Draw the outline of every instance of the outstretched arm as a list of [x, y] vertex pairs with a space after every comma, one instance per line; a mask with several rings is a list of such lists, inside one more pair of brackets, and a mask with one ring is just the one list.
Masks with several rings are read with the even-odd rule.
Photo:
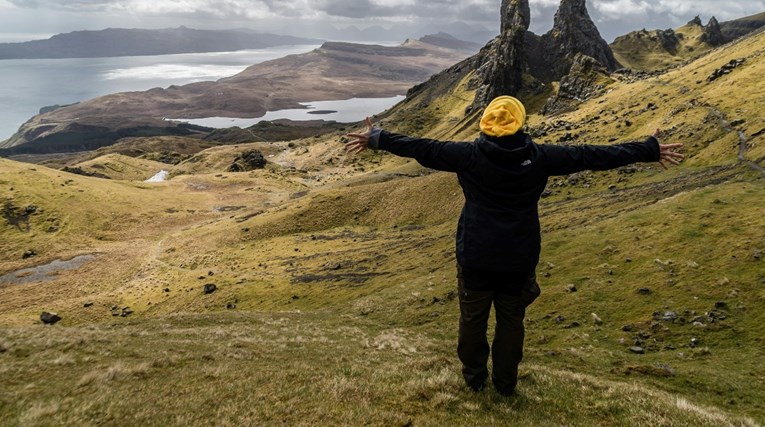
[[368, 117], [365, 121], [367, 128], [366, 132], [360, 133], [348, 133], [348, 137], [355, 138], [346, 143], [346, 150], [351, 153], [357, 153], [369, 148], [386, 150], [399, 156], [413, 158], [426, 167], [444, 171], [457, 172], [469, 167], [472, 158], [473, 148], [471, 144], [452, 142], [444, 142], [428, 139], [411, 137], [387, 132], [373, 126], [371, 121]]
[[545, 165], [550, 175], [564, 175], [585, 170], [608, 170], [639, 162], [658, 162], [666, 168], [666, 163], [678, 164], [685, 156], [675, 151], [683, 146], [680, 144], [660, 144], [658, 138], [661, 132], [657, 129], [653, 136], [649, 137], [643, 142], [634, 142], [605, 146], [586, 145], [582, 146], [558, 146], [552, 145], [544, 147], [545, 156]]

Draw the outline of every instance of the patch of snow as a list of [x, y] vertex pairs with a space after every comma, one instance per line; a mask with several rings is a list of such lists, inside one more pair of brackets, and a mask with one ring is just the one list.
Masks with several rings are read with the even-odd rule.
[[144, 181], [145, 182], [154, 183], [159, 182], [163, 182], [167, 180], [169, 176], [169, 172], [165, 170], [162, 170], [156, 174], [152, 177]]

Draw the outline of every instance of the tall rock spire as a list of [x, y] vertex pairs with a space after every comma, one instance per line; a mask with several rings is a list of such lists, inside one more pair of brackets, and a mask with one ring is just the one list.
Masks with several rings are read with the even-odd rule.
[[517, 28], [524, 28], [524, 30], [529, 30], [531, 14], [528, 0], [503, 0], [501, 7], [501, 33], [503, 34], [508, 31], [512, 31]]
[[477, 71], [480, 83], [473, 106], [481, 108], [487, 104], [494, 98], [501, 95], [514, 95], [519, 91], [522, 85], [522, 78], [526, 62], [525, 39], [530, 23], [531, 14], [528, 0], [502, 0], [501, 35], [484, 49], [484, 65]]
[[598, 30], [588, 14], [586, 6], [586, 0], [562, 0], [558, 10], [555, 15], [554, 25], [551, 31], [542, 36], [543, 53], [546, 62], [549, 66], [549, 73], [545, 80], [558, 80], [563, 76], [568, 74], [575, 57], [579, 53], [592, 57], [600, 63], [610, 71], [617, 69], [619, 65], [606, 41], [602, 39]]
[[709, 21], [707, 25], [703, 27], [703, 34], [698, 38], [703, 42], [705, 42], [713, 46], [719, 46], [725, 43], [725, 38], [721, 30], [720, 24], [717, 19], [713, 16]]

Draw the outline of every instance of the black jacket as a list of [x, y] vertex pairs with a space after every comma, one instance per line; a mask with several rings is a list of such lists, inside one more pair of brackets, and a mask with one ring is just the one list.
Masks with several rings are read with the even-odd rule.
[[538, 202], [550, 176], [569, 174], [584, 170], [607, 170], [637, 162], [659, 161], [659, 142], [651, 136], [643, 143], [635, 142], [606, 146], [587, 145], [579, 146], [538, 145], [525, 133], [502, 138], [493, 138], [482, 135], [473, 142], [443, 142], [395, 134], [375, 128], [370, 138], [370, 147], [388, 151], [399, 156], [415, 158], [421, 165], [429, 168], [457, 173], [465, 198], [465, 203], [459, 221], [456, 238], [456, 253], [458, 264], [467, 269], [500, 272], [529, 272], [534, 270], [539, 260], [541, 245]]

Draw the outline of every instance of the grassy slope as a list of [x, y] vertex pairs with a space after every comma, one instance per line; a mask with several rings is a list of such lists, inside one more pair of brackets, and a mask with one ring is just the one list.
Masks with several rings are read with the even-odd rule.
[[698, 56], [710, 50], [711, 46], [698, 40], [703, 32], [703, 28], [699, 26], [690, 24], [677, 28], [675, 32], [680, 41], [675, 52], [669, 52], [662, 47], [655, 32], [637, 31], [618, 38], [610, 45], [617, 60], [625, 67], [637, 70], [658, 70], [671, 67]]
[[[527, 352], [517, 397], [504, 399], [490, 391], [475, 396], [462, 388], [454, 348], [458, 311], [454, 293], [453, 231], [462, 199], [454, 176], [428, 173], [412, 163], [374, 152], [353, 159], [343, 154], [336, 135], [275, 146], [267, 170], [242, 174], [223, 173], [220, 168], [247, 146], [215, 148], [200, 154], [202, 161], [179, 165], [174, 180], [160, 185], [104, 181], [1, 160], [0, 186], [17, 207], [35, 203], [44, 210], [33, 217], [33, 233], [26, 234], [7, 226], [1, 229], [3, 272], [61, 257], [96, 251], [104, 254], [94, 262], [53, 282], [0, 287], [0, 378], [0, 425], [97, 424], [129, 418], [145, 424], [446, 425], [757, 425], [765, 420], [763, 383], [763, 268], [758, 256], [765, 248], [763, 175], [738, 162], [740, 130], [748, 140], [747, 161], [763, 163], [762, 120], [763, 34], [726, 47], [670, 74], [630, 84], [617, 83], [612, 92], [550, 122], [565, 120], [580, 143], [633, 139], [662, 126], [671, 141], [684, 142], [690, 158], [683, 166], [664, 173], [656, 166], [551, 179], [552, 195], [541, 202], [544, 248], [538, 273], [544, 296], [528, 310]], [[460, 116], [471, 95], [462, 85], [440, 99], [413, 99], [385, 118], [388, 128], [442, 138], [467, 139], [474, 125]], [[705, 77], [732, 58], [747, 57], [745, 65], [711, 84]], [[53, 328], [33, 325], [41, 309], [56, 309], [65, 319]], [[137, 312], [127, 319], [111, 317], [110, 305], [129, 306]], [[687, 322], [654, 320], [654, 312], [676, 311]], [[58, 218], [61, 231], [50, 234], [36, 226]], [[36, 247], [41, 259], [20, 260], [21, 252]], [[643, 356], [627, 352], [636, 338], [647, 351]], [[704, 317], [719, 302], [725, 320]], [[543, 138], [554, 143], [565, 131], [562, 127]], [[220, 288], [209, 296], [200, 291], [207, 282]], [[722, 120], [745, 120], [733, 129]]]

